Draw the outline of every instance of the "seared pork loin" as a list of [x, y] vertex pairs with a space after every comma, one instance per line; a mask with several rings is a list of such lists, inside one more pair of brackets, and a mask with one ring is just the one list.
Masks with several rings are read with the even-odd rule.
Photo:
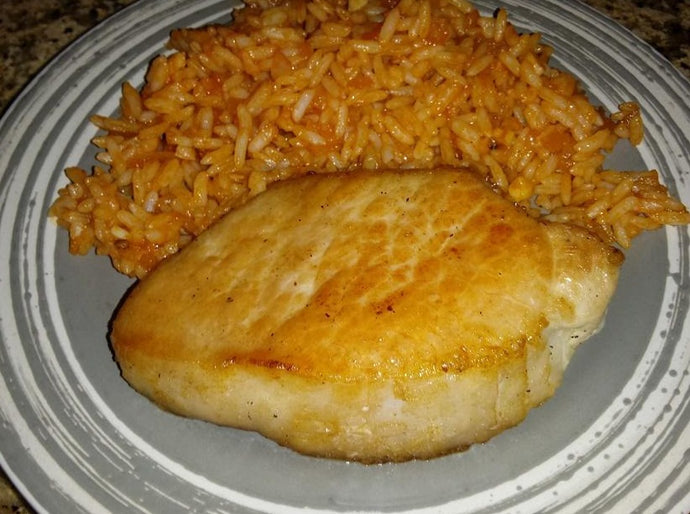
[[230, 213], [174, 257], [170, 258], [138, 283], [115, 316], [110, 339], [124, 378], [138, 391], [171, 412], [260, 433], [282, 445], [307, 454], [372, 463], [434, 457], [479, 443], [520, 422], [530, 410], [553, 395], [576, 346], [599, 329], [616, 285], [622, 254], [581, 228], [538, 221], [497, 194], [469, 170], [441, 170], [360, 172], [315, 175], [279, 182]]

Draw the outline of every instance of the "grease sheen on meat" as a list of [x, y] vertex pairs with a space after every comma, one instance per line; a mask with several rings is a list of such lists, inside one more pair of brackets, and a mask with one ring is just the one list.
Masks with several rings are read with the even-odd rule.
[[259, 432], [281, 444], [310, 455], [374, 462], [427, 458], [466, 448], [520, 422], [531, 409], [553, 395], [576, 346], [599, 328], [615, 288], [622, 254], [580, 228], [537, 221], [494, 193], [470, 171], [449, 169], [313, 175], [278, 183], [226, 216], [178, 254], [165, 261], [135, 287], [114, 318], [110, 340], [124, 377], [134, 388], [164, 408], [178, 414]]

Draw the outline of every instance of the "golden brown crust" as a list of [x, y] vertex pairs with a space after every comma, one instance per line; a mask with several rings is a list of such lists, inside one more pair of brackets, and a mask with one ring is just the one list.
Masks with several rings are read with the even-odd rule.
[[[111, 340], [125, 377], [140, 391], [171, 410], [235, 426], [256, 429], [283, 443], [309, 453], [367, 460], [397, 459], [440, 454], [483, 439], [523, 418], [529, 408], [552, 394], [571, 350], [564, 350], [565, 362], [552, 362], [542, 334], [556, 325], [591, 333], [598, 325], [614, 286], [621, 255], [582, 230], [540, 223], [496, 195], [467, 170], [448, 170], [320, 175], [278, 183], [219, 222], [186, 249], [163, 264], [136, 287], [114, 320]], [[466, 437], [445, 436], [426, 450], [395, 444], [382, 456], [378, 432], [366, 441], [353, 437], [349, 420], [370, 403], [366, 398], [381, 397], [380, 405], [401, 403], [400, 428], [385, 436], [393, 442], [424, 414], [424, 402], [439, 400], [439, 405], [474, 387], [483, 384], [458, 403], [474, 413], [476, 427], [459, 427]], [[265, 387], [304, 414], [308, 429], [295, 416], [272, 429], [273, 419], [250, 422], [240, 418], [236, 395], [252, 380], [257, 389]], [[331, 412], [319, 402], [319, 391], [326, 391], [332, 400], [354, 406]], [[387, 432], [383, 422], [364, 416], [366, 431]], [[297, 443], [294, 431], [301, 432], [307, 442]], [[337, 444], [333, 439], [338, 431], [347, 435]], [[261, 416], [252, 406], [246, 415]], [[317, 427], [319, 411], [325, 426]], [[481, 418], [487, 408], [494, 414]]]

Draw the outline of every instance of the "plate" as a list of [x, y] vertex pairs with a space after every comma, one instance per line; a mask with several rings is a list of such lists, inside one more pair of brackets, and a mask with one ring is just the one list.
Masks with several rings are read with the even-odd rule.
[[[555, 397], [529, 415], [524, 423], [469, 451], [433, 460], [370, 466], [301, 456], [252, 433], [223, 428], [165, 413], [131, 390], [120, 377], [106, 340], [107, 321], [132, 281], [114, 272], [106, 258], [68, 256], [66, 234], [46, 218], [47, 209], [66, 180], [61, 170], [76, 163], [88, 168], [94, 163], [95, 149], [88, 143], [96, 130], [86, 121], [91, 113], [112, 113], [117, 109], [120, 83], [127, 80], [140, 85], [149, 59], [161, 51], [171, 28], [230, 20], [228, 0], [143, 0], [128, 7], [77, 41], [41, 72], [6, 113], [0, 124], [0, 283], [3, 292], [0, 307], [0, 463], [36, 510], [55, 512], [468, 512], [594, 512], [671, 511], [675, 507], [690, 507], [690, 329], [687, 312], [690, 304], [689, 236], [687, 228], [668, 228], [639, 236], [628, 254], [604, 330], [578, 350]], [[631, 34], [581, 3], [553, 0], [501, 2], [520, 31], [539, 31], [556, 50], [553, 62], [580, 77], [594, 101], [613, 111], [619, 102], [635, 98], [640, 103], [646, 126], [646, 142], [638, 148], [619, 146], [607, 163], [619, 169], [659, 169], [671, 192], [690, 205], [690, 85], [668, 62]], [[499, 4], [481, 0], [475, 5], [490, 14]]]

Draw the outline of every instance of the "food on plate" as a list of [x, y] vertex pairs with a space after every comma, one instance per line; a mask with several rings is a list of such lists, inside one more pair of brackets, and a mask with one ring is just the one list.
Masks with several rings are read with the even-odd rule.
[[107, 254], [118, 271], [140, 280], [114, 317], [110, 339], [123, 376], [135, 389], [171, 412], [258, 432], [302, 453], [368, 462], [398, 461], [442, 455], [484, 440], [517, 423], [554, 393], [575, 347], [599, 328], [615, 288], [622, 252], [641, 231], [690, 222], [690, 212], [663, 187], [655, 170], [608, 170], [603, 161], [620, 139], [638, 145], [644, 136], [640, 108], [630, 100], [611, 113], [589, 101], [576, 77], [549, 64], [552, 51], [535, 33], [518, 33], [502, 8], [484, 15], [465, 0], [251, 0], [225, 25], [173, 30], [168, 51], [152, 60], [140, 88], [124, 82], [118, 113], [94, 116], [99, 165], [90, 172], [73, 166], [49, 213], [69, 232], [70, 252]]
[[491, 181], [499, 194], [521, 205], [534, 217], [577, 224], [625, 248], [640, 231], [690, 221], [686, 208], [668, 194], [654, 170], [608, 170], [603, 163], [607, 154], [621, 138], [637, 145], [644, 135], [639, 108], [633, 101], [621, 104], [617, 112], [608, 113], [588, 100], [575, 77], [550, 65], [551, 48], [540, 41], [540, 34], [518, 32], [503, 9], [482, 15], [466, 0], [384, 0], [360, 1], [329, 0], [253, 1], [233, 13], [234, 21], [228, 25], [174, 30], [169, 41], [170, 52], [154, 58], [141, 88], [124, 83], [119, 112], [109, 116], [97, 115], [91, 119], [102, 131], [92, 140], [100, 149], [99, 164], [92, 173], [72, 166], [67, 171], [68, 181], [51, 208], [51, 215], [69, 231], [70, 251], [81, 255], [92, 249], [110, 257], [117, 270], [128, 275], [142, 278], [164, 258], [178, 251], [226, 213], [264, 190], [268, 184], [309, 172], [325, 173], [359, 169], [467, 167]]
[[111, 343], [124, 377], [136, 390], [171, 412], [257, 432], [305, 454], [370, 462], [397, 461], [438, 456], [487, 439], [522, 420], [530, 410], [552, 396], [577, 345], [599, 329], [615, 289], [622, 253], [581, 227], [535, 219], [491, 189], [474, 171], [440, 168], [432, 170], [370, 171], [309, 175], [276, 183], [229, 213], [173, 257], [165, 260], [136, 285], [112, 321]]

